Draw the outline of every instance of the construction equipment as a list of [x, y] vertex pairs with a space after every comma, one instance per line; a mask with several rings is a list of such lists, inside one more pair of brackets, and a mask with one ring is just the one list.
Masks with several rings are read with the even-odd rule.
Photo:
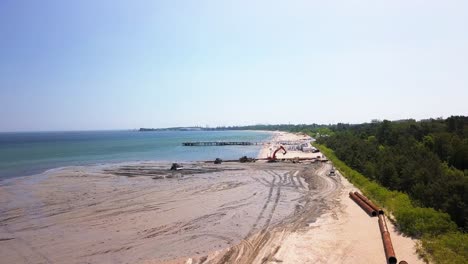
[[170, 169], [171, 171], [175, 171], [180, 169], [182, 166], [177, 163], [172, 163], [172, 165]]
[[278, 147], [273, 153], [272, 156], [267, 158], [267, 159], [269, 162], [273, 162], [277, 160], [276, 155], [277, 152], [281, 150], [283, 151], [283, 155], [285, 155], [287, 153], [286, 149], [282, 146]]
[[257, 160], [254, 158], [250, 158], [246, 156], [244, 156], [240, 158], [239, 161], [241, 163], [251, 162], [255, 162]]

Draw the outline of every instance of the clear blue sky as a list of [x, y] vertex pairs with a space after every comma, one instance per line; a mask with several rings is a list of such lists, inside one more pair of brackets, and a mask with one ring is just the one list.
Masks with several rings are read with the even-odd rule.
[[117, 129], [201, 125], [239, 125], [263, 123], [307, 123], [364, 122], [376, 119], [424, 118], [468, 114], [468, 1], [338, 1], [325, 1], [118, 1], [114, 0], [46, 1], [1, 0], [0, 5], [0, 131]]

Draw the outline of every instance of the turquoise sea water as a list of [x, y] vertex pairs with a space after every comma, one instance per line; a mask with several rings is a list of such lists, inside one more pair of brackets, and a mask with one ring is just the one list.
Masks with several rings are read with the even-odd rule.
[[16, 133], [0, 133], [0, 179], [37, 174], [49, 169], [66, 166], [147, 160], [172, 161], [176, 162], [181, 161], [213, 160], [218, 157], [222, 159], [236, 159], [244, 155], [256, 157], [261, 146], [185, 147], [180, 143], [187, 141], [264, 141], [272, 136], [267, 132], [245, 131], [167, 131], [147, 132], [125, 131], [89, 131], [87, 132], [38, 132]]

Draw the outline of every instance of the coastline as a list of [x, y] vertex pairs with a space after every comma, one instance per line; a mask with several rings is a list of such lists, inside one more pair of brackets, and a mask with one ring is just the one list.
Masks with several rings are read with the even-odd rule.
[[[92, 155], [86, 156], [81, 156], [77, 154], [72, 157], [64, 157], [64, 160], [51, 160], [45, 155], [43, 161], [32, 161], [34, 165], [28, 165], [29, 160], [22, 158], [14, 162], [21, 162], [25, 164], [24, 168], [20, 169], [12, 167], [8, 167], [8, 163], [0, 163], [0, 167], [3, 168], [0, 172], [0, 182], [17, 178], [28, 177], [35, 177], [42, 174], [47, 174], [48, 171], [70, 167], [81, 166], [90, 166], [123, 164], [129, 162], [151, 162], [155, 161], [166, 162], [192, 162], [209, 160], [213, 160], [218, 157], [222, 159], [239, 159], [242, 155], [242, 151], [246, 150], [245, 156], [257, 156], [262, 147], [258, 146], [258, 150], [254, 147], [224, 148], [215, 148], [210, 150], [204, 149], [180, 149], [179, 146], [182, 142], [182, 140], [171, 141], [170, 150], [165, 145], [164, 156], [158, 152], [159, 144], [153, 148], [147, 148], [135, 154], [133, 149], [123, 149], [122, 152], [127, 154], [115, 156], [111, 155], [97, 156]], [[132, 140], [134, 135], [138, 135], [135, 131], [120, 130], [118, 131], [79, 131], [61, 132], [62, 137], [68, 133], [74, 136], [82, 134], [88, 136], [95, 133], [102, 138], [112, 138], [112, 133], [122, 134], [124, 136], [123, 141], [127, 140], [126, 135], [130, 135]], [[234, 131], [227, 131], [229, 134], [236, 133], [227, 137], [231, 138], [241, 132], [240, 137], [245, 137], [244, 133], [267, 133], [263, 137], [265, 141], [269, 141], [275, 133], [271, 131], [238, 130]], [[187, 141], [192, 134], [190, 131], [179, 131], [174, 137], [188, 137]], [[219, 140], [216, 138], [223, 138], [226, 131], [218, 131], [214, 131], [214, 140]], [[192, 135], [196, 138], [207, 133], [213, 135], [212, 131], [203, 131], [197, 135]], [[40, 132], [42, 137], [50, 133], [53, 137], [59, 132]], [[157, 135], [167, 134], [167, 132], [153, 133]], [[98, 148], [93, 148], [95, 152], [103, 151]], [[151, 138], [151, 134], [144, 134], [147, 138]], [[228, 157], [224, 157], [222, 151], [227, 153]], [[31, 152], [41, 152], [37, 148]], [[212, 153], [208, 159], [206, 153]], [[70, 150], [68, 145], [65, 153]], [[152, 144], [155, 142], [151, 141], [147, 144]], [[37, 132], [32, 132], [28, 134], [34, 134]], [[16, 149], [12, 149], [9, 151], [16, 151]], [[118, 146], [119, 142], [114, 142]], [[136, 144], [141, 145], [138, 141]], [[86, 140], [83, 144], [87, 144]], [[109, 147], [105, 145], [103, 148]], [[217, 152], [221, 153], [215, 154]]]
[[[355, 262], [378, 263], [385, 259], [377, 224], [346, 196], [348, 192], [357, 189], [338, 173], [336, 177], [327, 176], [332, 165], [328, 163], [268, 163], [261, 161], [249, 164], [236, 163], [219, 165], [196, 162], [183, 162], [184, 170], [169, 172], [170, 162], [132, 161], [128, 162], [87, 166], [71, 166], [49, 170], [38, 177], [27, 176], [16, 178], [7, 184], [0, 184], [0, 207], [2, 211], [0, 235], [0, 254], [7, 263], [47, 262], [52, 263], [158, 263], [215, 263], [228, 256], [236, 256], [236, 263], [262, 263], [264, 258], [280, 260], [284, 263], [326, 263]], [[415, 241], [400, 235], [393, 225], [388, 223], [397, 258], [413, 263], [423, 263], [415, 254]], [[304, 135], [268, 131], [273, 134], [270, 145], [266, 144], [259, 150], [258, 157], [265, 158], [276, 143], [283, 141], [304, 140]], [[277, 154], [279, 158], [309, 157], [322, 154], [290, 150], [286, 155]], [[251, 245], [262, 244], [258, 252], [247, 254]]]

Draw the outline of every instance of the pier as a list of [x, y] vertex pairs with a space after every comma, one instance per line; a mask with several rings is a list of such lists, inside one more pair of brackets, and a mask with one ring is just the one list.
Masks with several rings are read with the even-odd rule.
[[241, 146], [258, 145], [263, 145], [263, 142], [258, 142], [240, 141], [212, 141], [208, 142], [183, 142], [182, 145], [185, 146], [224, 146], [237, 145]]

